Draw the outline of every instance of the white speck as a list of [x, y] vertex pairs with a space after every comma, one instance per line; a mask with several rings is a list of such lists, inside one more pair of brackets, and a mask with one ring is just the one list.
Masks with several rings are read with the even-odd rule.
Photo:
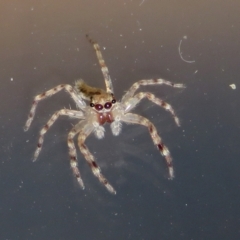
[[197, 70], [193, 73], [195, 74], [199, 71]]
[[229, 85], [234, 91], [236, 89], [236, 85], [235, 84], [231, 84]]
[[13, 81], [13, 78], [10, 78], [11, 81]]
[[123, 47], [126, 49], [127, 47], [128, 46]]
[[120, 38], [121, 37], [124, 35], [120, 34]]
[[34, 7], [32, 7], [31, 10], [32, 12], [34, 9]]
[[103, 50], [106, 50], [106, 47], [103, 47]]
[[38, 69], [36, 68], [38, 67], [34, 67], [34, 70]]

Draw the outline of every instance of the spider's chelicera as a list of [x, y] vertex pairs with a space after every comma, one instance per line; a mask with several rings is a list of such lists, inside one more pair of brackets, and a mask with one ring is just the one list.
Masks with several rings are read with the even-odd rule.
[[109, 122], [112, 132], [116, 137], [120, 133], [122, 126], [122, 122], [142, 125], [148, 128], [150, 134], [154, 144], [165, 158], [167, 164], [170, 180], [174, 177], [172, 158], [168, 149], [158, 134], [155, 126], [146, 118], [131, 112], [142, 99], [146, 98], [161, 107], [170, 112], [179, 127], [179, 120], [174, 111], [171, 105], [149, 92], [135, 92], [140, 86], [153, 85], [166, 85], [177, 88], [184, 88], [184, 84], [177, 84], [161, 79], [155, 79], [141, 80], [133, 84], [130, 88], [124, 95], [120, 101], [115, 100], [112, 83], [107, 66], [106, 66], [98, 44], [90, 39], [87, 34], [87, 38], [94, 48], [105, 80], [106, 90], [101, 89], [89, 86], [82, 80], [76, 81], [74, 87], [67, 84], [61, 84], [39, 95], [35, 96], [29, 115], [24, 128], [25, 132], [29, 129], [35, 114], [36, 108], [39, 101], [51, 96], [64, 89], [70, 94], [77, 106], [77, 110], [66, 109], [62, 109], [54, 113], [52, 116], [41, 130], [36, 150], [32, 161], [36, 160], [42, 148], [44, 136], [49, 129], [55, 122], [60, 115], [64, 115], [75, 118], [80, 120], [71, 130], [68, 135], [67, 142], [69, 150], [70, 164], [74, 174], [77, 179], [80, 186], [84, 190], [84, 184], [78, 167], [76, 150], [73, 138], [78, 134], [78, 145], [80, 150], [90, 167], [93, 173], [99, 180], [111, 193], [116, 194], [115, 190], [103, 175], [93, 156], [85, 144], [86, 138], [93, 132], [98, 139], [104, 138], [104, 124]]

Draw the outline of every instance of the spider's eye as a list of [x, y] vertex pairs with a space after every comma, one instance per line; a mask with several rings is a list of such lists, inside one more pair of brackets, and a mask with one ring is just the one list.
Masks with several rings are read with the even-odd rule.
[[112, 103], [110, 102], [106, 102], [104, 106], [105, 109], [110, 109], [112, 105]]
[[92, 103], [90, 103], [90, 106], [92, 107], [96, 106]]
[[112, 102], [113, 104], [116, 103], [116, 99], [113, 99]]
[[96, 110], [98, 111], [103, 109], [103, 106], [100, 104], [96, 104], [95, 107]]

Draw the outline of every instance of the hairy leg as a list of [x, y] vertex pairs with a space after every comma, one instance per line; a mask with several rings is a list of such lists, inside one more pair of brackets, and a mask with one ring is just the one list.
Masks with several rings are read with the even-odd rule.
[[78, 139], [78, 145], [80, 149], [81, 152], [87, 161], [93, 173], [99, 180], [107, 189], [110, 193], [115, 194], [116, 194], [116, 192], [114, 188], [112, 187], [108, 181], [103, 175], [100, 168], [97, 164], [95, 160], [93, 155], [91, 154], [89, 150], [85, 144], [85, 141], [89, 134], [93, 131], [94, 127], [92, 124], [85, 123], [87, 124], [85, 126], [79, 134]]
[[91, 39], [90, 39], [88, 35], [86, 35], [86, 36], [88, 40], [93, 46], [96, 52], [97, 57], [105, 80], [106, 90], [108, 93], [112, 93], [112, 94], [114, 93], [113, 90], [112, 82], [110, 77], [109, 72], [102, 55], [100, 49], [99, 45]]
[[41, 129], [39, 138], [37, 146], [37, 148], [34, 154], [33, 161], [37, 161], [36, 160], [39, 155], [40, 151], [41, 151], [44, 139], [44, 135], [46, 134], [49, 129], [54, 123], [58, 118], [61, 115], [65, 115], [71, 117], [79, 118], [80, 120], [84, 116], [82, 111], [71, 110], [67, 109], [63, 109], [56, 112], [55, 112], [42, 129]]
[[157, 130], [153, 124], [147, 119], [139, 115], [131, 113], [128, 113], [122, 117], [122, 121], [129, 123], [139, 124], [147, 127], [154, 144], [155, 144], [161, 153], [165, 158], [168, 167], [169, 173], [169, 178], [172, 179], [174, 178], [174, 173], [172, 161], [172, 156], [171, 158], [170, 152], [163, 142], [159, 135], [158, 136]]
[[134, 95], [136, 91], [140, 86], [155, 85], [167, 85], [176, 88], [185, 88], [185, 85], [183, 84], [178, 84], [162, 79], [150, 79], [146, 80], [141, 80], [133, 84], [130, 88], [125, 94], [122, 99], [122, 101], [123, 103], [127, 101]]
[[43, 100], [57, 93], [63, 89], [64, 89], [69, 93], [76, 103], [81, 109], [84, 109], [85, 105], [85, 102], [75, 93], [74, 89], [71, 85], [65, 84], [61, 84], [51, 89], [36, 96], [34, 98], [31, 109], [30, 110], [24, 129], [24, 131], [27, 131], [29, 128], [31, 124], [35, 114], [37, 105], [39, 101]]
[[147, 98], [154, 103], [161, 107], [162, 107], [166, 110], [170, 112], [174, 119], [178, 127], [179, 125], [180, 127], [180, 122], [177, 116], [176, 115], [174, 110], [172, 106], [166, 102], [159, 98], [158, 98], [153, 94], [149, 92], [139, 92], [134, 96], [124, 103], [124, 104], [126, 108], [126, 112], [128, 112], [132, 110], [143, 98]]

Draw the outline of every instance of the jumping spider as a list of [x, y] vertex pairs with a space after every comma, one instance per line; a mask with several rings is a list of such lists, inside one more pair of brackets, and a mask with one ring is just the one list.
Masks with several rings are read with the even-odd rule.
[[42, 148], [44, 137], [48, 130], [53, 125], [60, 115], [64, 115], [75, 118], [80, 120], [71, 130], [68, 135], [67, 142], [69, 150], [70, 164], [74, 174], [77, 179], [80, 186], [84, 190], [84, 184], [78, 166], [76, 149], [73, 138], [78, 134], [78, 145], [81, 152], [87, 161], [93, 173], [99, 180], [111, 193], [116, 194], [115, 190], [103, 175], [93, 156], [85, 144], [86, 138], [93, 132], [98, 139], [104, 138], [104, 130], [103, 124], [110, 123], [111, 130], [114, 136], [120, 135], [122, 126], [122, 122], [142, 125], [148, 128], [150, 134], [154, 144], [165, 158], [168, 167], [170, 180], [174, 177], [172, 158], [168, 149], [158, 134], [155, 126], [146, 118], [131, 112], [142, 99], [146, 98], [163, 108], [171, 113], [177, 125], [179, 126], [179, 120], [174, 111], [171, 105], [158, 98], [153, 94], [149, 92], [135, 92], [140, 86], [153, 85], [166, 85], [177, 88], [184, 88], [184, 84], [177, 84], [161, 79], [157, 79], [141, 80], [133, 84], [129, 90], [123, 95], [122, 100], [118, 101], [115, 99], [112, 83], [108, 69], [102, 56], [99, 45], [87, 36], [88, 41], [93, 45], [105, 80], [106, 90], [101, 89], [89, 86], [82, 80], [76, 81], [74, 87], [67, 84], [61, 84], [47, 91], [35, 96], [29, 115], [24, 128], [25, 132], [29, 129], [35, 114], [38, 102], [57, 93], [64, 88], [67, 91], [77, 105], [77, 110], [66, 109], [62, 109], [54, 113], [52, 116], [41, 130], [36, 150], [32, 161], [36, 160]]

